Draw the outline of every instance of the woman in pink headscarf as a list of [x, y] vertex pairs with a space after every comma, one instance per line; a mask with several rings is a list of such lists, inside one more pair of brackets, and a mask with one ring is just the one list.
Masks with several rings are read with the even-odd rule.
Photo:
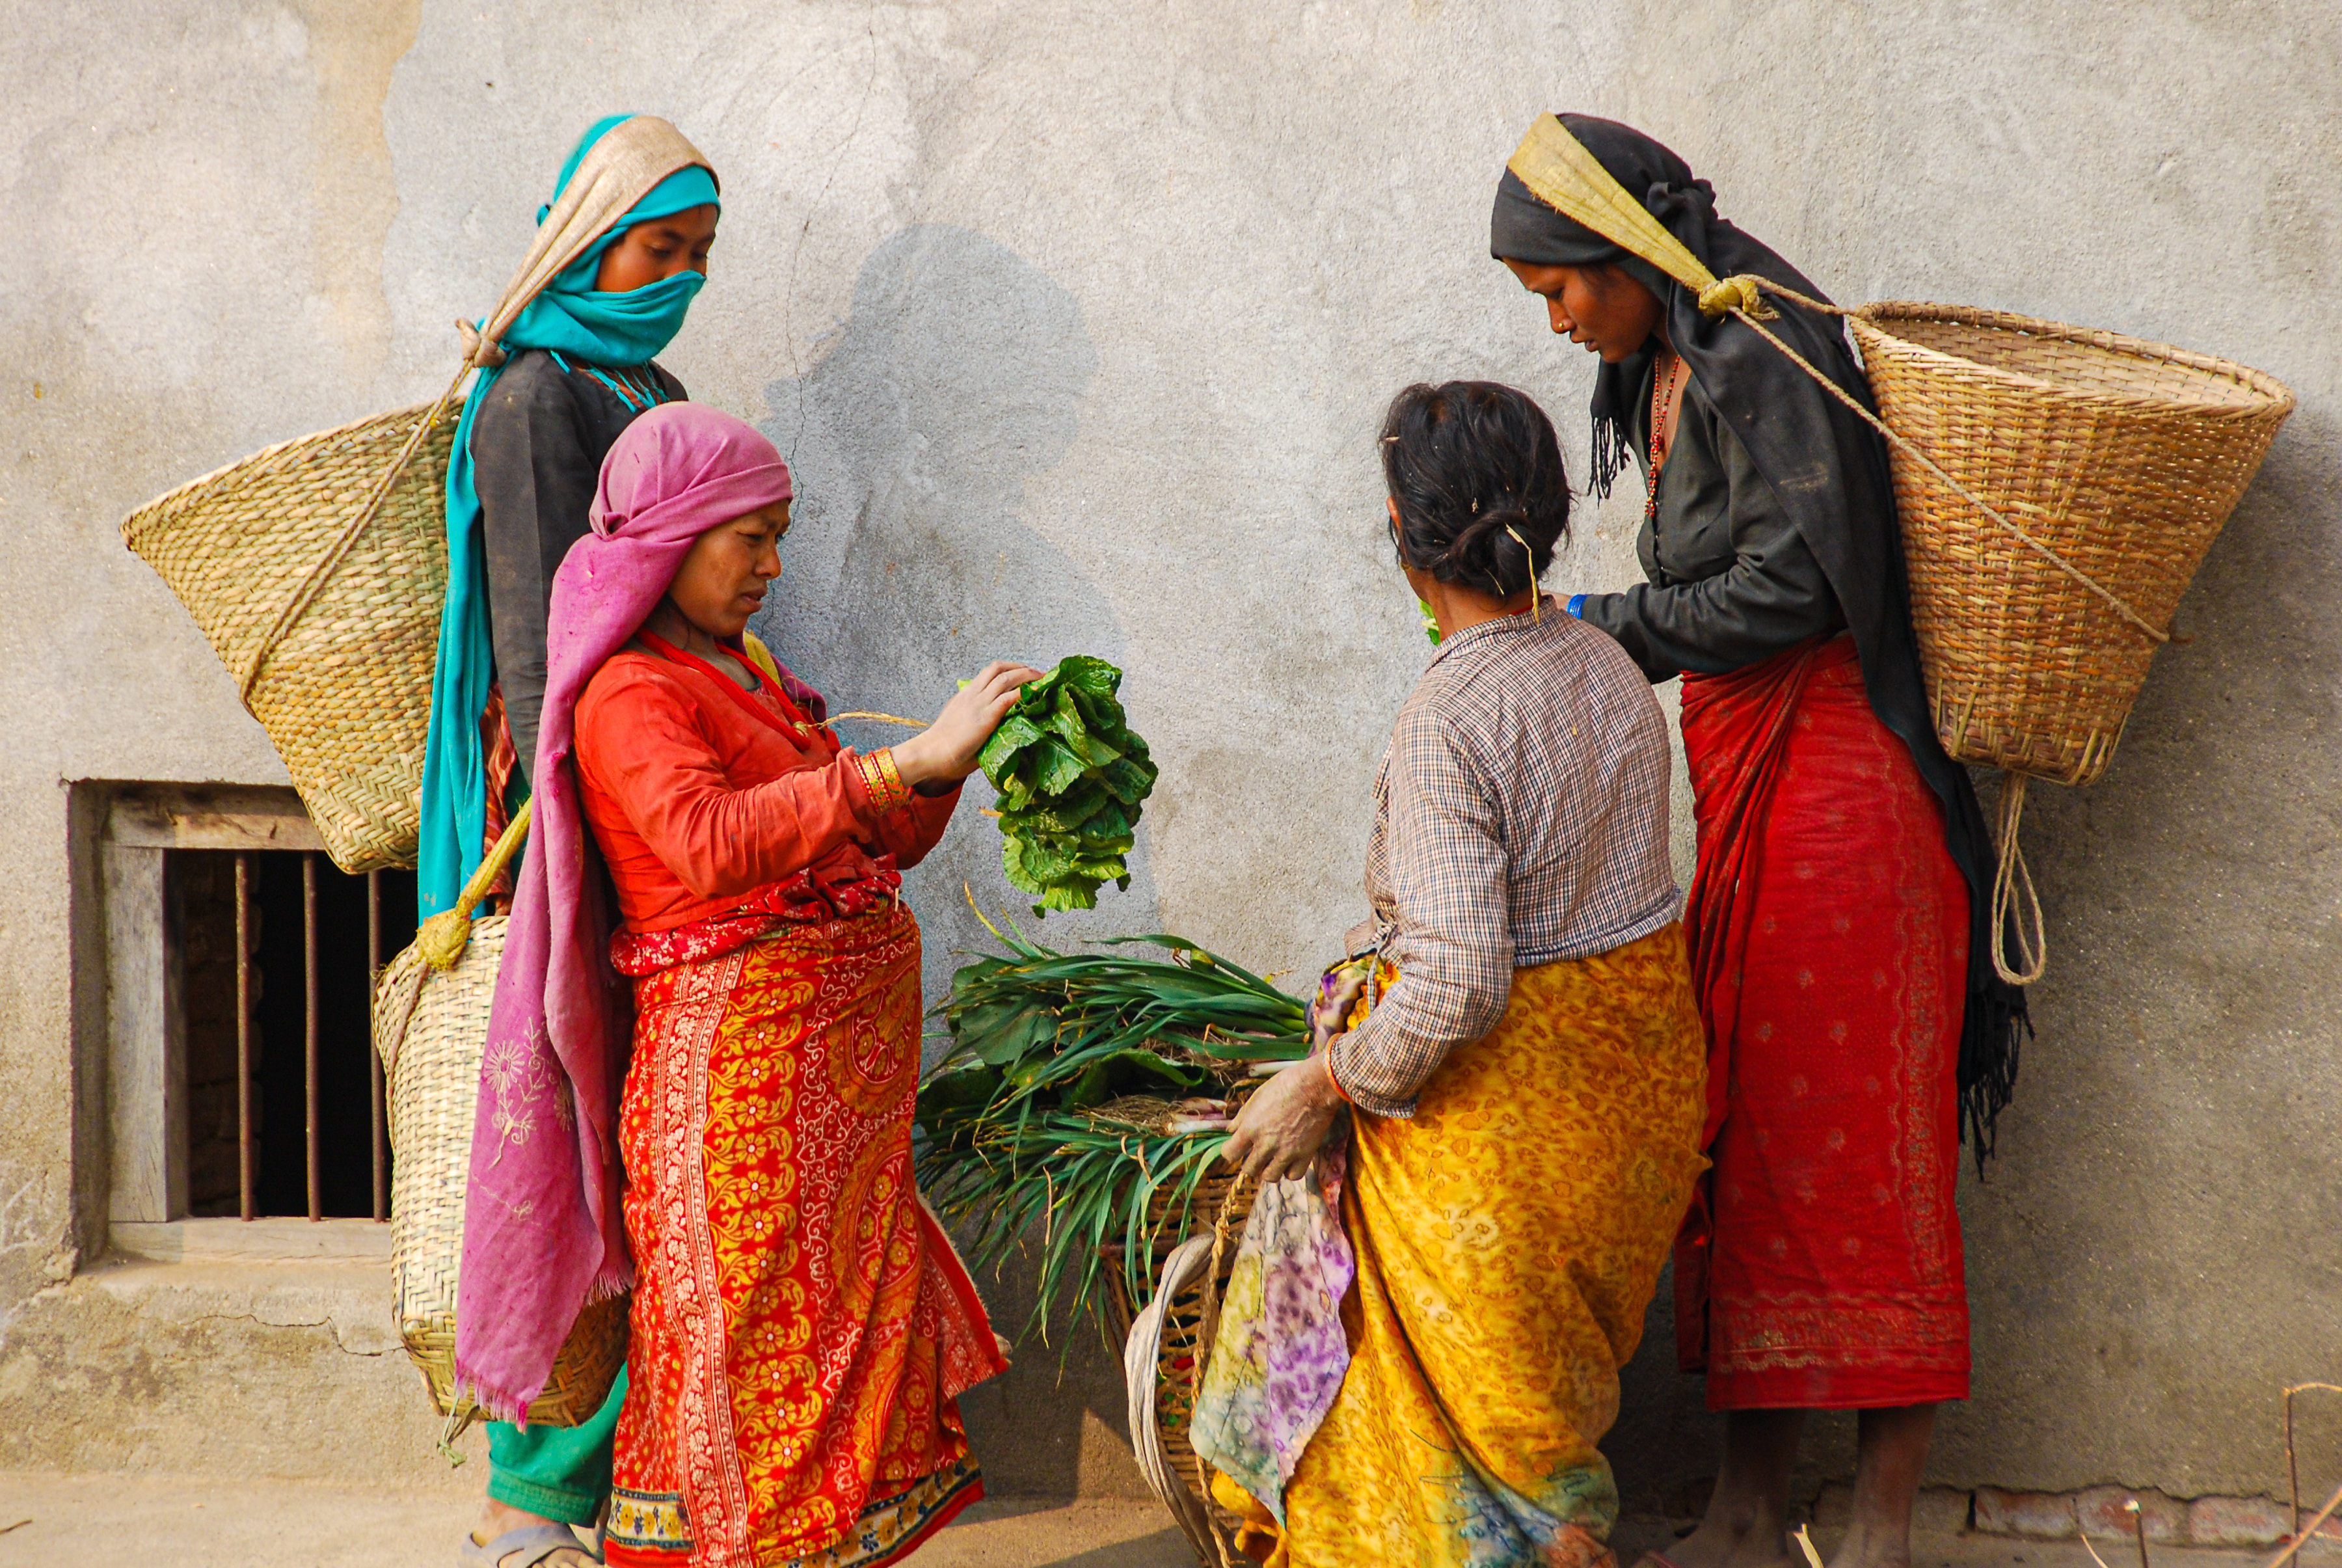
[[[743, 636], [778, 568], [792, 493], [787, 467], [757, 431], [701, 405], [672, 403], [641, 416], [605, 459], [589, 535], [572, 548], [554, 582], [532, 843], [515, 900], [490, 1026], [463, 1276], [458, 1371], [499, 1413], [519, 1411], [540, 1387], [579, 1307], [633, 1283], [628, 1398], [616, 1432], [609, 1563], [753, 1568], [804, 1562], [866, 1568], [896, 1561], [982, 1492], [955, 1399], [1006, 1365], [968, 1276], [912, 1183], [910, 1124], [920, 1063], [920, 932], [899, 896], [900, 874], [939, 839], [976, 754], [1034, 669], [996, 661], [947, 703], [935, 726], [896, 747], [858, 755], [823, 728], [824, 700]], [[632, 1060], [612, 1111], [631, 1017]], [[624, 1161], [623, 1241], [615, 1195]]]

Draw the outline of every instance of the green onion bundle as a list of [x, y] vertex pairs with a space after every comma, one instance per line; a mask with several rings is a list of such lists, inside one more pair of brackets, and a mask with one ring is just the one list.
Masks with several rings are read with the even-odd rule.
[[[920, 1184], [941, 1212], [965, 1228], [972, 1265], [996, 1266], [1036, 1226], [1044, 1234], [1036, 1322], [1046, 1322], [1059, 1307], [1097, 1309], [1103, 1248], [1119, 1248], [1132, 1302], [1146, 1298], [1156, 1194], [1168, 1192], [1170, 1226], [1185, 1229], [1186, 1205], [1226, 1143], [1228, 1094], [1256, 1062], [1296, 1060], [1307, 1052], [1305, 1005], [1261, 978], [1171, 935], [1136, 937], [1102, 944], [1113, 951], [1066, 954], [1032, 943], [1013, 929], [1000, 937], [1010, 957], [982, 956], [956, 973], [950, 999], [936, 1010], [953, 1036], [953, 1050], [919, 1091]], [[1168, 958], [1143, 957], [1119, 950], [1137, 945], [1167, 950]]]

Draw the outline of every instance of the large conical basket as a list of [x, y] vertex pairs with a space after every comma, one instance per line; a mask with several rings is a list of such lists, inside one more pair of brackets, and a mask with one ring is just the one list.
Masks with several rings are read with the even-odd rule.
[[[458, 1289], [472, 1144], [490, 1009], [507, 922], [505, 916], [472, 914], [525, 838], [530, 808], [525, 805], [450, 911], [434, 917], [377, 978], [372, 1006], [373, 1034], [386, 1073], [394, 1177], [391, 1221], [396, 1322], [403, 1342], [451, 1436], [483, 1413], [454, 1376]], [[621, 1296], [586, 1305], [573, 1327], [546, 1385], [527, 1410], [530, 1422], [555, 1426], [581, 1425], [600, 1409], [626, 1357], [628, 1302]]]
[[[1864, 307], [1849, 317], [1880, 412], [1893, 430], [2043, 546], [2029, 547], [1896, 447], [1889, 450], [1921, 659], [1937, 731], [1952, 758], [2076, 785], [2093, 782], [2107, 768], [2159, 642], [2107, 601], [2110, 595], [2157, 632], [2167, 632], [2179, 600], [2295, 402], [2275, 378], [2232, 362], [2136, 338], [1998, 312], [1933, 304], [1883, 302]], [[2099, 595], [2043, 553], [2045, 548], [2106, 591]]]
[[268, 733], [335, 864], [348, 873], [414, 864], [437, 630], [446, 584], [445, 473], [458, 409], [448, 407], [393, 480], [377, 515], [353, 529], [399, 450], [432, 410], [428, 406], [385, 414], [278, 445], [174, 489], [130, 515], [120, 527], [125, 543], [149, 564], [180, 599], [238, 683], [246, 706]]

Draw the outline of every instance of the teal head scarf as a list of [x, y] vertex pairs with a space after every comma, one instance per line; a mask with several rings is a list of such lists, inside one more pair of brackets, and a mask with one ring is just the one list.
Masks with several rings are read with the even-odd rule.
[[[484, 366], [462, 410], [445, 474], [449, 576], [439, 636], [422, 793], [418, 862], [418, 910], [422, 919], [451, 908], [483, 857], [487, 782], [479, 723], [493, 675], [493, 646], [479, 502], [469, 447], [475, 422], [499, 370]], [[644, 364], [666, 347], [679, 330], [705, 276], [688, 270], [624, 294], [596, 289], [601, 257], [628, 229], [642, 223], [721, 200], [711, 171], [693, 165], [671, 174], [650, 190], [528, 304], [499, 341], [507, 353], [539, 347], [596, 366], [627, 367]], [[618, 114], [597, 122], [581, 137], [560, 171], [553, 199], [557, 202], [585, 156], [606, 134], [633, 116]]]

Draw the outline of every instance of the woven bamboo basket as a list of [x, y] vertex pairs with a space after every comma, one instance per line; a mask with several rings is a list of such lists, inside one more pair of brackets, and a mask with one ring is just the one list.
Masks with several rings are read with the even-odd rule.
[[[396, 1319], [402, 1339], [452, 1437], [484, 1412], [455, 1387], [454, 1370], [458, 1280], [473, 1133], [491, 1000], [506, 928], [505, 917], [471, 913], [520, 847], [530, 814], [525, 806], [452, 910], [427, 923], [416, 940], [383, 969], [373, 999], [373, 1032], [387, 1073], [394, 1178], [391, 1221]], [[529, 1407], [528, 1421], [553, 1426], [576, 1426], [597, 1412], [625, 1360], [627, 1302], [620, 1297], [586, 1306], [560, 1353], [548, 1384]]]
[[[1933, 304], [1887, 302], [1865, 306], [1848, 317], [1881, 413], [1890, 428], [2038, 542], [2029, 547], [1894, 445], [1889, 455], [1910, 579], [1913, 617], [1931, 707], [1942, 742], [1954, 759], [2075, 785], [2092, 783], [2107, 767], [2156, 650], [2203, 558], [2250, 481], [2295, 399], [2275, 378], [2235, 363], [2144, 340], [2005, 313]], [[2098, 594], [2044, 554], [2047, 551], [2106, 591]]]
[[130, 515], [120, 527], [124, 539], [177, 595], [239, 685], [244, 702], [269, 734], [335, 865], [351, 873], [414, 864], [436, 638], [446, 578], [444, 479], [457, 410], [449, 407], [395, 477], [373, 520], [352, 530], [400, 450], [432, 409], [427, 406], [373, 417], [278, 445], [174, 489]]
[[1256, 1187], [1235, 1172], [1216, 1172], [1204, 1178], [1184, 1203], [1164, 1190], [1150, 1202], [1150, 1229], [1154, 1236], [1148, 1276], [1157, 1282], [1156, 1292], [1143, 1303], [1130, 1299], [1119, 1249], [1106, 1249], [1106, 1300], [1115, 1328], [1124, 1341], [1132, 1440], [1143, 1470], [1206, 1568], [1244, 1561], [1234, 1550], [1235, 1516], [1211, 1500], [1202, 1462], [1189, 1443], [1189, 1423], [1216, 1327], [1218, 1304], [1226, 1287]]

